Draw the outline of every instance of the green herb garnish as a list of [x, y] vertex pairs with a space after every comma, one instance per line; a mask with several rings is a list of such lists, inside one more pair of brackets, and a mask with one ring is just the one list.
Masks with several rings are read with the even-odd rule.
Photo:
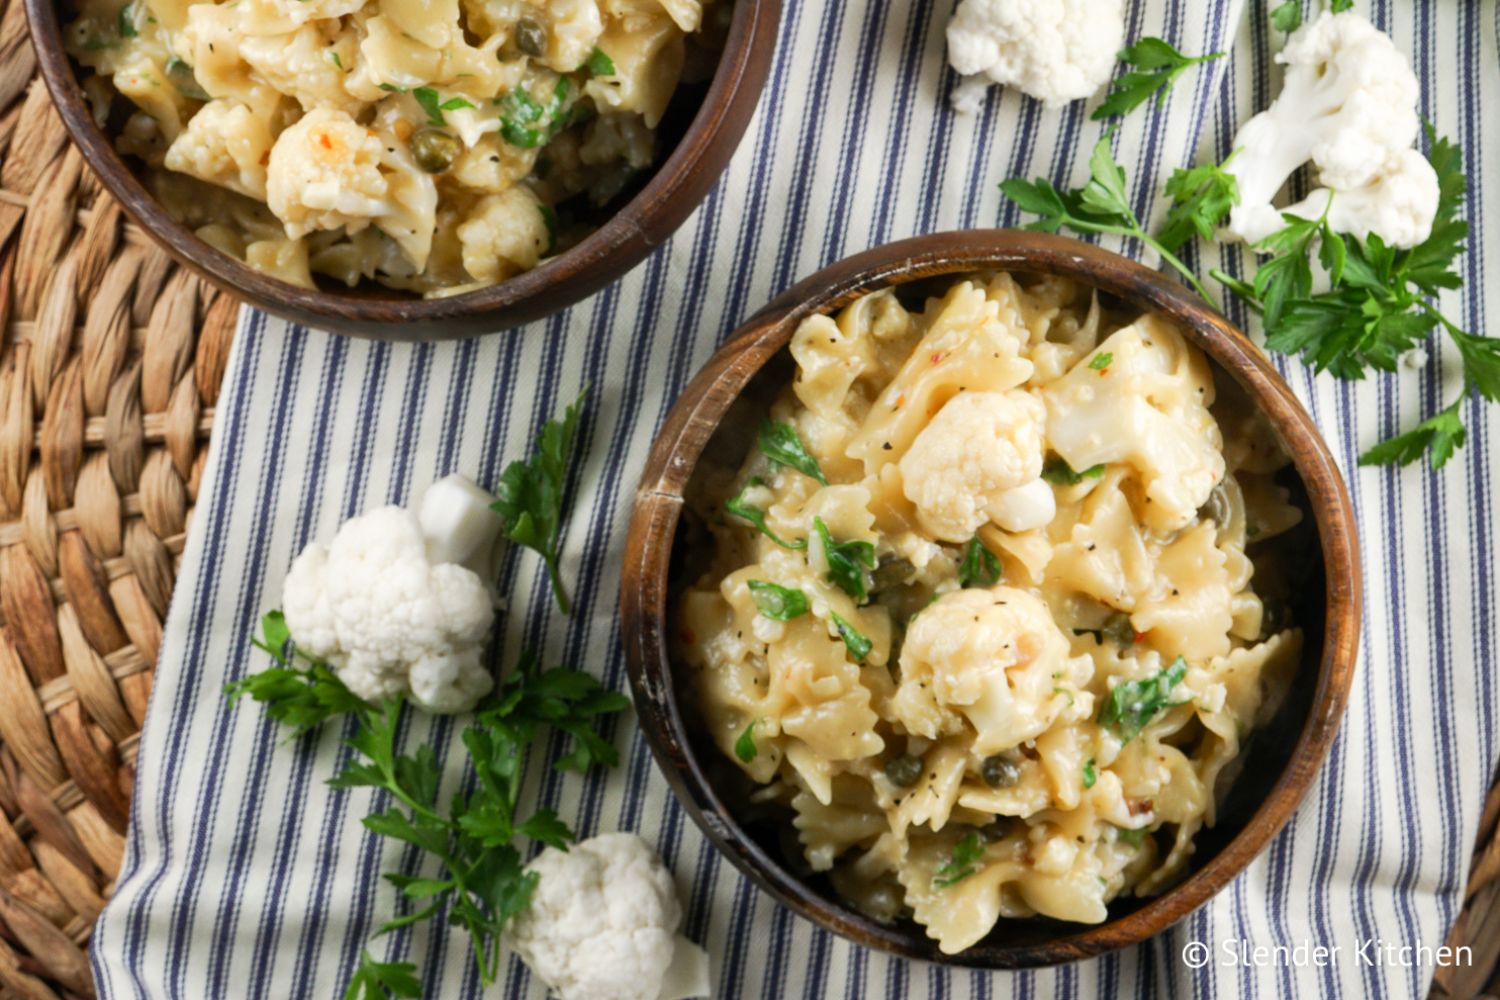
[[756, 719], [750, 722], [736, 739], [734, 746], [734, 753], [741, 762], [748, 764], [753, 762], [758, 755], [758, 747], [754, 737], [754, 731], [760, 720]]
[[830, 616], [839, 635], [845, 644], [849, 652], [856, 662], [863, 663], [872, 648], [872, 641], [836, 612], [830, 612]]
[[616, 68], [612, 58], [595, 46], [586, 61], [585, 66], [590, 73], [596, 76], [612, 76], [616, 74]]
[[1082, 781], [1085, 789], [1091, 789], [1097, 783], [1097, 776], [1096, 763], [1094, 758], [1089, 758], [1084, 764], [1082, 772]]
[[758, 439], [759, 448], [770, 460], [774, 466], [782, 466], [794, 469], [826, 486], [828, 482], [816, 459], [807, 451], [794, 425], [790, 423], [773, 423], [768, 420], [763, 422]]
[[827, 579], [862, 604], [868, 598], [868, 584], [867, 573], [874, 570], [877, 564], [874, 546], [872, 542], [855, 540], [836, 543], [821, 517], [814, 516], [814, 527], [820, 539], [828, 566]]
[[1113, 83], [1104, 101], [1092, 116], [1093, 120], [1102, 120], [1127, 114], [1155, 95], [1158, 108], [1162, 105], [1178, 77], [1190, 67], [1222, 58], [1226, 53], [1216, 52], [1197, 57], [1186, 57], [1164, 40], [1156, 37], [1145, 37], [1120, 52], [1119, 59], [1134, 68]]
[[453, 97], [443, 101], [437, 90], [431, 87], [422, 86], [414, 89], [410, 92], [426, 114], [430, 125], [434, 127], [443, 127], [447, 124], [442, 112], [475, 107], [473, 103], [462, 97]]
[[958, 573], [961, 587], [966, 588], [975, 586], [988, 588], [995, 585], [1001, 577], [1002, 567], [999, 559], [976, 535], [966, 545]]
[[138, 37], [139, 33], [136, 23], [135, 8], [135, 3], [128, 3], [119, 9], [116, 20], [117, 32], [121, 38], [133, 38]]
[[1145, 828], [1129, 828], [1116, 826], [1117, 839], [1133, 847], [1140, 847], [1146, 836], [1150, 831]]
[[934, 888], [945, 889], [969, 877], [978, 871], [978, 862], [983, 858], [984, 850], [977, 833], [970, 833], [960, 840], [955, 846], [951, 859], [938, 866], [933, 877]]
[[1110, 352], [1103, 352], [1092, 358], [1088, 365], [1089, 370], [1102, 371], [1108, 368], [1113, 360], [1113, 354]]
[[1185, 659], [1179, 656], [1166, 668], [1153, 677], [1119, 683], [1105, 698], [1098, 716], [1099, 724], [1110, 728], [1124, 744], [1137, 736], [1158, 713], [1172, 705], [1169, 699], [1171, 691], [1183, 680], [1188, 668]]
[[567, 77], [560, 77], [555, 85], [551, 99], [545, 107], [525, 88], [518, 88], [499, 98], [501, 134], [506, 141], [521, 148], [534, 148], [549, 140], [570, 122], [564, 114], [571, 92], [571, 83]]
[[[349, 692], [326, 663], [296, 651], [279, 611], [264, 617], [257, 647], [270, 652], [277, 665], [225, 687], [232, 703], [247, 695], [264, 704], [267, 714], [301, 734], [339, 716], [351, 719], [355, 729], [346, 742], [354, 754], [328, 785], [336, 789], [372, 788], [384, 795], [385, 807], [361, 820], [370, 832], [408, 844], [428, 856], [438, 874], [419, 877], [393, 871], [385, 876], [411, 908], [383, 924], [377, 935], [430, 918], [463, 928], [469, 934], [481, 983], [493, 984], [500, 967], [499, 937], [510, 919], [528, 905], [538, 877], [524, 871], [523, 855], [512, 842], [519, 836], [564, 848], [574, 835], [550, 809], [525, 815], [518, 812], [528, 750], [545, 726], [572, 736], [572, 747], [555, 766], [583, 772], [597, 764], [615, 766], [619, 753], [593, 729], [597, 717], [622, 711], [629, 701], [587, 674], [561, 667], [543, 671], [530, 651], [479, 707], [462, 737], [474, 778], [445, 805], [438, 798], [444, 772], [431, 745], [421, 744], [411, 754], [397, 751], [403, 703], [395, 698], [374, 707]], [[380, 963], [365, 953], [345, 997], [417, 996], [407, 989], [416, 969], [407, 963]]]
[[1053, 456], [1045, 461], [1041, 474], [1042, 479], [1055, 485], [1066, 486], [1076, 485], [1087, 478], [1099, 478], [1105, 470], [1105, 464], [1097, 464], [1080, 472], [1074, 471], [1068, 463], [1059, 457]]
[[566, 410], [562, 420], [547, 421], [537, 440], [535, 453], [525, 462], [512, 462], [505, 468], [495, 489], [497, 500], [491, 507], [504, 519], [506, 538], [538, 553], [544, 559], [555, 600], [564, 614], [570, 614], [571, 606], [559, 571], [559, 548], [567, 473], [577, 433], [581, 411], [588, 391], [586, 386]]
[[336, 67], [342, 70], [343, 66], [340, 54], [336, 50], [328, 49], [327, 53], [330, 60]]
[[367, 950], [362, 950], [360, 963], [343, 996], [345, 1000], [390, 1000], [395, 997], [404, 1000], [418, 1000], [421, 996], [421, 985], [416, 975], [417, 969], [415, 964], [408, 962], [383, 963], [374, 959]]
[[1027, 225], [1027, 229], [1054, 233], [1066, 228], [1085, 233], [1110, 234], [1137, 239], [1158, 252], [1164, 261], [1181, 275], [1204, 299], [1217, 308], [1217, 302], [1195, 273], [1159, 241], [1146, 232], [1130, 204], [1125, 189], [1125, 172], [1113, 159], [1110, 149], [1110, 135], [1106, 134], [1096, 145], [1090, 159], [1091, 180], [1082, 188], [1062, 192], [1043, 177], [1031, 182], [1012, 177], [1001, 184], [1001, 191], [1023, 210], [1042, 217]]
[[792, 550], [804, 550], [807, 546], [807, 542], [804, 538], [789, 542], [779, 536], [767, 526], [765, 512], [751, 505], [745, 496], [750, 490], [765, 487], [764, 481], [757, 477], [752, 477], [738, 494], [725, 503], [725, 511], [733, 516], [741, 518], [756, 527], [759, 532], [779, 546]]
[[400, 86], [384, 82], [378, 85], [379, 89], [386, 92], [402, 94], [408, 93], [408, 89]]
[[1208, 164], [1175, 171], [1163, 189], [1173, 201], [1157, 239], [1161, 244], [1174, 252], [1196, 236], [1208, 240], [1213, 239], [1217, 228], [1241, 200], [1237, 177], [1225, 169], [1235, 154], [1220, 164]]
[[751, 580], [746, 583], [761, 615], [769, 619], [782, 622], [790, 621], [808, 612], [810, 607], [809, 602], [804, 592], [799, 589], [787, 588], [767, 581]]
[[1287, 0], [1270, 11], [1270, 20], [1274, 28], [1283, 33], [1291, 33], [1301, 26], [1302, 20], [1301, 0]]

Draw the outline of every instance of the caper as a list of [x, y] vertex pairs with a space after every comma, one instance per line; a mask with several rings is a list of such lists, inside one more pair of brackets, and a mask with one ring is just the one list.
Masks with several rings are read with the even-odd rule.
[[1117, 612], [1110, 615], [1103, 624], [1101, 631], [1102, 636], [1110, 639], [1122, 647], [1128, 647], [1134, 644], [1136, 640], [1136, 633], [1129, 615], [1123, 612]]
[[986, 757], [981, 766], [981, 775], [987, 784], [995, 788], [1008, 788], [1013, 786], [1021, 779], [1021, 766], [1012, 758], [1002, 753]]
[[878, 567], [873, 571], [871, 591], [876, 592], [883, 591], [906, 583], [914, 570], [913, 564], [904, 558], [896, 557], [882, 560]]
[[893, 784], [899, 787], [910, 787], [916, 784], [921, 778], [924, 767], [922, 759], [912, 754], [903, 754], [890, 760], [885, 767], [885, 773], [888, 780]]
[[518, 49], [524, 54], [535, 57], [540, 57], [545, 53], [547, 45], [547, 33], [545, 28], [536, 21], [530, 18], [522, 18], [517, 22], [515, 40]]
[[416, 163], [423, 171], [434, 174], [443, 172], [449, 168], [461, 152], [461, 144], [458, 139], [441, 130], [425, 128], [413, 134], [410, 140], [410, 148]]
[[981, 840], [986, 843], [994, 843], [1004, 839], [1011, 833], [1013, 826], [1012, 817], [998, 816], [992, 821], [979, 829], [979, 833]]
[[1291, 609], [1285, 602], [1277, 601], [1267, 601], [1264, 606], [1262, 621], [1261, 638], [1267, 638], [1285, 629], [1291, 622], [1293, 617]]

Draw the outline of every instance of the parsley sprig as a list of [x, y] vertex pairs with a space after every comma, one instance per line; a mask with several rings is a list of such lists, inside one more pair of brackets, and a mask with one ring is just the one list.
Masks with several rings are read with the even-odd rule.
[[984, 848], [978, 833], [969, 833], [955, 845], [951, 858], [938, 866], [933, 877], [933, 887], [941, 889], [945, 889], [977, 873], [984, 854]]
[[559, 420], [547, 421], [538, 437], [534, 454], [528, 460], [512, 462], [505, 468], [495, 489], [497, 500], [491, 507], [504, 521], [506, 538], [535, 551], [544, 559], [554, 597], [563, 613], [570, 614], [571, 605], [559, 571], [559, 550], [567, 476], [582, 410], [588, 391], [586, 386]]
[[[1449, 405], [1407, 432], [1372, 447], [1360, 457], [1360, 465], [1409, 464], [1427, 455], [1432, 468], [1441, 468], [1467, 438], [1460, 411], [1472, 392], [1491, 402], [1500, 402], [1500, 340], [1467, 332], [1444, 315], [1432, 302], [1442, 292], [1463, 286], [1456, 260], [1465, 252], [1470, 223], [1459, 217], [1467, 191], [1461, 149], [1428, 125], [1428, 158], [1439, 180], [1439, 204], [1430, 236], [1407, 251], [1390, 248], [1374, 233], [1363, 241], [1329, 227], [1327, 206], [1318, 220], [1283, 214], [1285, 226], [1256, 247], [1271, 254], [1248, 283], [1216, 270], [1211, 274], [1262, 316], [1268, 350], [1299, 355], [1306, 364], [1344, 379], [1361, 380], [1370, 370], [1395, 371], [1399, 359], [1440, 328], [1457, 347], [1463, 370], [1463, 389]], [[1328, 279], [1326, 288], [1315, 289], [1313, 256]]]
[[[595, 765], [615, 766], [618, 751], [593, 729], [597, 717], [622, 711], [629, 702], [587, 674], [562, 667], [544, 670], [530, 652], [476, 710], [462, 737], [473, 779], [444, 808], [438, 799], [443, 770], [430, 744], [406, 753], [397, 749], [402, 703], [395, 698], [373, 707], [347, 691], [327, 664], [299, 653], [291, 643], [279, 611], [266, 615], [257, 646], [271, 653], [277, 665], [233, 683], [225, 689], [232, 703], [246, 696], [264, 704], [268, 715], [301, 734], [337, 717], [352, 717], [356, 728], [346, 742], [355, 755], [328, 784], [335, 789], [371, 788], [384, 797], [384, 806], [361, 820], [371, 832], [416, 847], [441, 869], [436, 876], [394, 872], [385, 875], [409, 908], [382, 925], [376, 936], [425, 920], [440, 918], [467, 931], [482, 983], [493, 984], [500, 968], [499, 937], [508, 921], [528, 905], [538, 877], [526, 871], [515, 839], [523, 837], [563, 849], [573, 838], [572, 832], [550, 808], [524, 815], [518, 810], [528, 750], [545, 726], [572, 736], [572, 749], [555, 763], [556, 768], [583, 772]], [[345, 993], [345, 1000], [414, 997], [415, 965], [377, 962], [366, 951]]]
[[741, 491], [725, 503], [725, 511], [750, 523], [762, 534], [778, 546], [791, 550], [802, 550], [807, 548], [807, 539], [786, 540], [782, 538], [767, 525], [765, 511], [753, 505], [749, 498], [750, 491], [766, 487], [764, 481], [758, 477], [751, 477]]
[[977, 587], [986, 588], [994, 586], [1000, 579], [1002, 572], [1002, 566], [1000, 560], [984, 543], [979, 537], [975, 536], [965, 545], [964, 552], [959, 568], [959, 585], [964, 588]]
[[1002, 192], [1022, 209], [1041, 217], [1024, 228], [1054, 233], [1066, 228], [1082, 233], [1109, 234], [1135, 239], [1154, 250], [1206, 300], [1217, 307], [1217, 301], [1196, 275], [1162, 243], [1145, 230], [1130, 203], [1125, 188], [1126, 180], [1124, 169], [1113, 159], [1108, 132], [1097, 143], [1090, 158], [1090, 180], [1083, 188], [1061, 191], [1043, 177], [1030, 182], [1020, 178], [1010, 178], [1000, 185]]
[[1166, 668], [1149, 678], [1123, 682], [1114, 687], [1104, 699], [1098, 717], [1099, 724], [1112, 730], [1123, 743], [1127, 743], [1141, 732], [1160, 711], [1173, 706], [1170, 697], [1172, 691], [1185, 677], [1188, 667], [1186, 660], [1179, 656]]
[[1193, 66], [1217, 60], [1226, 54], [1221, 51], [1195, 57], [1185, 56], [1162, 38], [1145, 37], [1118, 53], [1120, 60], [1134, 68], [1114, 81], [1105, 99], [1092, 115], [1093, 120], [1103, 120], [1127, 114], [1155, 95], [1158, 108], [1163, 104], [1179, 76]]

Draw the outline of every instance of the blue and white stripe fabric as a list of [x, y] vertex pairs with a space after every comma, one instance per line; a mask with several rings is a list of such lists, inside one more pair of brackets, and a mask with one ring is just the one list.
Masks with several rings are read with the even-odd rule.
[[[340, 339], [248, 313], [236, 344], [143, 734], [127, 859], [93, 942], [94, 967], [105, 998], [338, 997], [373, 930], [396, 906], [378, 873], [416, 863], [414, 855], [364, 832], [358, 821], [373, 805], [366, 790], [332, 794], [324, 785], [344, 754], [336, 731], [292, 746], [255, 706], [228, 707], [222, 685], [266, 664], [246, 643], [298, 549], [359, 510], [404, 499], [451, 470], [487, 484], [586, 383], [594, 388], [581, 433], [586, 458], [566, 532], [565, 576], [575, 583], [574, 617], [557, 614], [535, 556], [512, 550], [504, 565], [500, 660], [510, 664], [527, 644], [626, 689], [616, 610], [621, 548], [637, 475], [668, 406], [735, 325], [799, 277], [865, 247], [917, 233], [1022, 222], [996, 185], [1013, 174], [1078, 180], [1100, 130], [1081, 103], [1053, 113], [1008, 92], [974, 118], [950, 113], [943, 31], [953, 0], [788, 0], [772, 75], [758, 114], [723, 181], [673, 240], [624, 280], [568, 312], [513, 335], [438, 346], [392, 346]], [[1360, 671], [1339, 742], [1292, 824], [1240, 879], [1201, 911], [1145, 946], [1057, 969], [1011, 974], [973, 973], [894, 960], [827, 934], [780, 908], [720, 859], [678, 807], [628, 716], [610, 730], [623, 764], [609, 775], [563, 776], [545, 766], [560, 747], [546, 744], [533, 756], [526, 799], [555, 807], [581, 833], [636, 830], [658, 847], [680, 882], [688, 933], [711, 951], [716, 998], [1414, 996], [1425, 993], [1431, 968], [1361, 962], [1361, 942], [1439, 945], [1456, 915], [1473, 836], [1497, 753], [1496, 544], [1500, 420], [1472, 403], [1469, 444], [1444, 472], [1357, 469], [1360, 450], [1438, 408], [1458, 387], [1457, 360], [1434, 348], [1432, 365], [1350, 385], [1277, 361], [1322, 427], [1354, 490], [1368, 593]], [[1226, 48], [1233, 56], [1185, 75], [1164, 108], [1129, 116], [1117, 139], [1142, 217], [1161, 217], [1160, 184], [1175, 166], [1224, 154], [1238, 123], [1277, 91], [1265, 0], [1139, 0], [1129, 3], [1129, 36], [1162, 35], [1190, 54]], [[1424, 81], [1422, 112], [1462, 144], [1472, 183], [1468, 211], [1476, 230], [1463, 289], [1442, 305], [1471, 330], [1487, 329], [1485, 262], [1500, 258], [1500, 224], [1489, 221], [1500, 183], [1500, 108], [1496, 0], [1357, 3], [1394, 36]], [[428, 997], [481, 995], [464, 940], [426, 924], [369, 944], [373, 954], [417, 961]], [[1224, 941], [1254, 946], [1337, 945], [1337, 962], [1325, 967], [1225, 965]], [[455, 721], [411, 720], [405, 739], [431, 741], [460, 781]], [[513, 958], [490, 996], [541, 997], [544, 991]], [[1213, 949], [1208, 967], [1193, 969], [1181, 956], [1198, 941]]]

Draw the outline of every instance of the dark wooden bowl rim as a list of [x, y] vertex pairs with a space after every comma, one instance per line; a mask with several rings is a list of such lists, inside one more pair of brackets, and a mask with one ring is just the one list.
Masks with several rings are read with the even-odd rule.
[[56, 0], [25, 0], [25, 8], [40, 70], [67, 131], [108, 190], [136, 222], [178, 260], [219, 287], [267, 311], [305, 325], [379, 339], [405, 341], [450, 339], [512, 328], [544, 317], [582, 300], [623, 275], [666, 241], [715, 185], [747, 128], [771, 68], [782, 0], [738, 0], [720, 61], [702, 104], [682, 138], [643, 189], [606, 222], [577, 245], [525, 273], [490, 287], [444, 298], [424, 299], [398, 293], [347, 293], [299, 288], [261, 273], [204, 242], [170, 216], [147, 191], [92, 118], [62, 41]]
[[[1362, 597], [1352, 508], [1341, 474], [1309, 415], [1257, 346], [1176, 282], [1123, 257], [1075, 240], [1031, 232], [984, 230], [922, 236], [873, 249], [827, 267], [799, 283], [746, 323], [713, 357], [677, 400], [649, 456], [626, 543], [621, 594], [622, 623], [631, 682], [642, 731], [681, 803], [715, 845], [745, 874], [793, 911], [855, 942], [907, 957], [972, 968], [1031, 968], [1076, 960], [1141, 942], [1192, 913], [1248, 866], [1290, 818], [1333, 742], [1355, 674]], [[1133, 912], [1096, 926], [1068, 925], [1055, 939], [1018, 946], [1004, 943], [1003, 927], [969, 951], [949, 957], [909, 925], [888, 927], [824, 899], [745, 833], [711, 783], [695, 754], [674, 691], [668, 652], [668, 565], [687, 483], [702, 450], [731, 403], [760, 368], [787, 344], [799, 321], [815, 313], [832, 313], [867, 291], [924, 278], [986, 270], [1067, 276], [1169, 317], [1261, 405], [1304, 481], [1326, 568], [1324, 640], [1312, 702], [1287, 766], [1238, 836], [1183, 881]]]

